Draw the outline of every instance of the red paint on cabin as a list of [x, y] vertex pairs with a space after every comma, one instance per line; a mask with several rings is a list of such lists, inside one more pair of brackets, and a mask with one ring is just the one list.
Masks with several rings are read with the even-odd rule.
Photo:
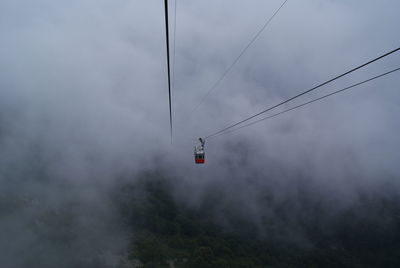
[[204, 164], [205, 160], [203, 159], [197, 159], [196, 157], [195, 162], [197, 164]]

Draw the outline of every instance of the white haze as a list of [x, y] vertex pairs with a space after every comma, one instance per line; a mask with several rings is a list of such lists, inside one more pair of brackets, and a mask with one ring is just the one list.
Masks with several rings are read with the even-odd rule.
[[[381, 183], [393, 183], [394, 191], [398, 192], [400, 148], [399, 91], [400, 75], [396, 73], [353, 90], [251, 127], [206, 142], [206, 165], [194, 166], [192, 152], [198, 137], [203, 137], [397, 47], [399, 43], [399, 3], [393, 0], [375, 1], [302, 1], [290, 0], [219, 86], [193, 114], [192, 110], [255, 33], [282, 2], [257, 0], [245, 1], [178, 1], [176, 48], [176, 87], [173, 92], [174, 137], [170, 145], [163, 1], [101, 1], [0, 0], [0, 182], [2, 203], [15, 207], [14, 200], [30, 205], [3, 215], [0, 226], [8, 235], [0, 243], [0, 255], [7, 267], [23, 267], [24, 262], [16, 257], [41, 242], [30, 228], [47, 209], [62, 214], [66, 206], [77, 203], [72, 217], [84, 234], [87, 226], [96, 226], [89, 234], [72, 242], [73, 248], [87, 248], [85, 243], [101, 245], [112, 244], [116, 252], [127, 247], [123, 230], [115, 220], [114, 209], [104, 197], [121, 174], [136, 174], [143, 170], [162, 169], [186, 182], [176, 186], [176, 197], [195, 205], [212, 186], [223, 190], [228, 203], [240, 204], [239, 210], [247, 211], [256, 220], [261, 208], [256, 205], [263, 186], [276, 193], [277, 202], [294, 193], [299, 182], [313, 185], [317, 194], [340, 206], [347, 206], [355, 197], [354, 193], [362, 189], [376, 190]], [[400, 66], [400, 54], [395, 54], [302, 99], [306, 100]], [[90, 235], [105, 237], [96, 243]], [[173, 12], [171, 0], [171, 22]]]

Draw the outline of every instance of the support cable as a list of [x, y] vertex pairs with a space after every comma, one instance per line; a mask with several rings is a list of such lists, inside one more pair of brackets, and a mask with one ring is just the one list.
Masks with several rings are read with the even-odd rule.
[[164, 0], [165, 12], [165, 17], [166, 35], [166, 39], [167, 59], [167, 63], [168, 79], [168, 83], [169, 103], [169, 108], [170, 124], [170, 128], [171, 144], [172, 142], [172, 117], [171, 90], [170, 68], [170, 57], [169, 40], [168, 11], [168, 0]]
[[177, 4], [178, 0], [175, 0], [174, 11], [174, 32], [173, 49], [173, 62], [172, 79], [172, 89], [175, 90], [175, 75], [176, 57], [176, 29], [177, 11]]
[[193, 109], [191, 114], [193, 114], [201, 105], [212, 91], [218, 87], [218, 86], [221, 82], [231, 70], [239, 60], [245, 53], [254, 42], [258, 39], [262, 32], [263, 32], [273, 19], [279, 12], [281, 10], [288, 0], [285, 0], [269, 19], [268, 19], [260, 29], [253, 37], [249, 42], [242, 50], [239, 54], [218, 80], [217, 80], [203, 97], [195, 108]]
[[338, 79], [343, 77], [349, 74], [366, 66], [375, 62], [396, 52], [400, 50], [400, 47], [397, 48], [382, 55], [369, 61], [339, 75], [307, 90], [286, 100], [279, 103], [260, 112], [229, 126], [210, 135], [206, 137], [206, 139], [215, 136], [232, 128], [252, 119], [271, 110], [276, 108], [293, 100], [308, 93], [317, 89]]
[[288, 109], [282, 111], [277, 113], [260, 119], [247, 124], [241, 126], [232, 130], [227, 131], [211, 137], [208, 139], [219, 137], [219, 136], [231, 133], [243, 128], [259, 123], [265, 120], [273, 118], [280, 115], [299, 108], [307, 105], [321, 100], [331, 96], [345, 91], [361, 85], [374, 80], [390, 74], [400, 70], [400, 67], [384, 73], [373, 77], [363, 81], [357, 83], [336, 91], [330, 93], [312, 100], [306, 102]]

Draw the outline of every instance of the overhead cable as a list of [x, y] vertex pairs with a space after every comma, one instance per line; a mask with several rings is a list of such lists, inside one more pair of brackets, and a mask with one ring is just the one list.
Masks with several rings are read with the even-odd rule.
[[260, 119], [231, 130], [224, 132], [210, 138], [215, 138], [220, 136], [223, 135], [231, 133], [243, 128], [250, 126], [275, 117], [277, 116], [310, 104], [326, 98], [331, 96], [342, 92], [347, 90], [361, 85], [374, 80], [395, 72], [400, 70], [400, 68], [397, 68], [392, 70], [376, 76], [363, 81], [344, 88], [330, 93], [312, 100], [306, 102], [288, 109], [284, 110], [280, 112]]
[[356, 67], [337, 76], [307, 90], [275, 105], [264, 110], [238, 122], [231, 125], [208, 136], [205, 138], [209, 138], [215, 136], [232, 128], [252, 119], [258, 116], [278, 107], [306, 94], [319, 88], [336, 80], [345, 76], [370, 64], [390, 55], [400, 50], [400, 47], [399, 47], [384, 54], [367, 62]]
[[177, 4], [178, 0], [175, 0], [174, 11], [174, 32], [173, 49], [173, 62], [172, 79], [172, 88], [174, 91], [175, 87], [175, 75], [176, 57], [176, 29], [177, 11]]
[[280, 6], [273, 14], [264, 24], [254, 36], [250, 40], [231, 64], [225, 71], [222, 75], [211, 87], [208, 91], [203, 97], [198, 104], [193, 110], [192, 113], [198, 109], [208, 96], [214, 89], [218, 87], [218, 86], [221, 82], [231, 70], [234, 66], [245, 53], [249, 48], [258, 38], [261, 34], [263, 32], [273, 19], [279, 12], [286, 3], [289, 0], [285, 0]]
[[172, 142], [172, 113], [171, 94], [171, 88], [170, 69], [170, 57], [169, 40], [169, 36], [168, 9], [168, 0], [166, 0], [164, 1], [165, 11], [165, 17], [166, 35], [166, 39], [167, 59], [167, 65], [168, 79], [168, 83], [169, 103], [169, 108], [170, 124], [170, 128], [171, 144]]

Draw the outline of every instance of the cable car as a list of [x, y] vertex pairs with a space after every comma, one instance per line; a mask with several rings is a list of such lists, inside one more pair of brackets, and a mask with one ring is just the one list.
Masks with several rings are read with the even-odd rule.
[[205, 160], [205, 156], [204, 147], [205, 141], [201, 138], [199, 138], [201, 145], [195, 146], [194, 149], [194, 153], [195, 163], [198, 164], [204, 164]]

